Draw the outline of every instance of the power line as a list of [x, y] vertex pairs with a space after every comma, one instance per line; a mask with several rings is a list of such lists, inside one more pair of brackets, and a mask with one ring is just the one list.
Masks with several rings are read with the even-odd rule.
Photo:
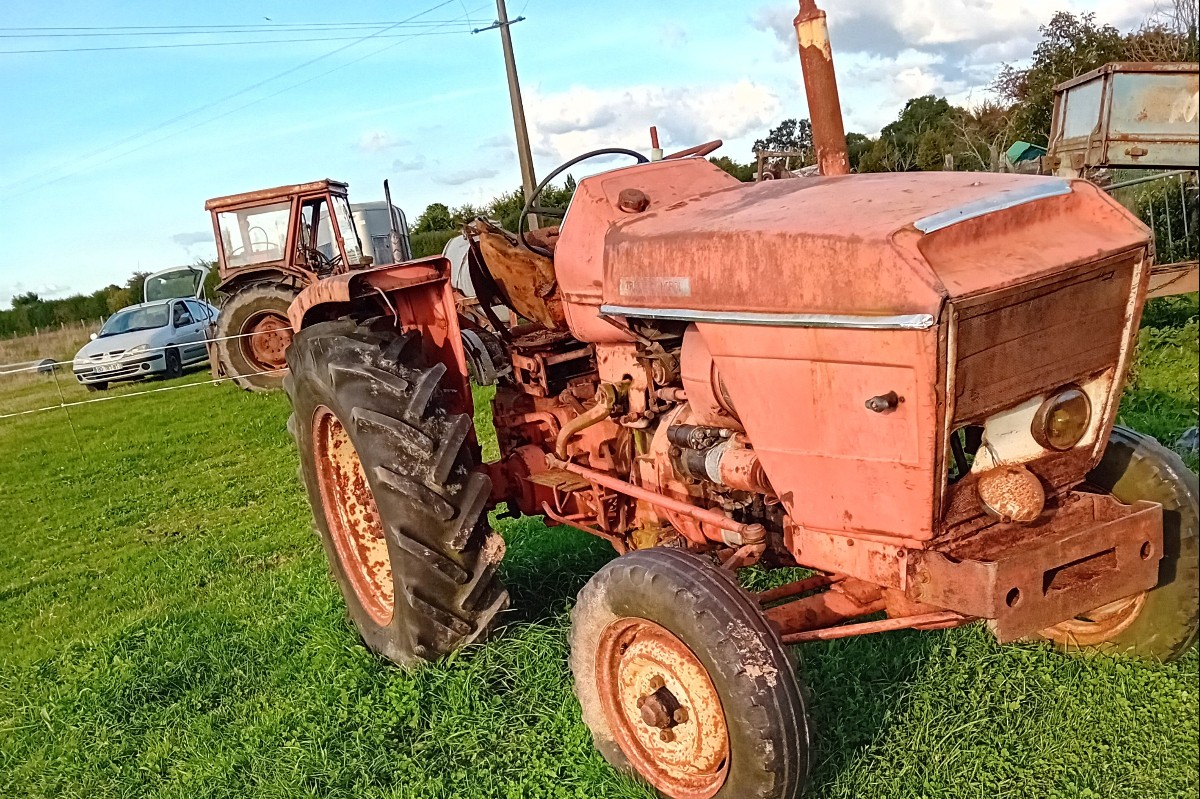
[[[282, 23], [267, 23], [204, 25], [127, 26], [63, 27], [14, 27], [0, 28], [0, 31], [95, 31], [115, 33], [59, 33], [46, 34], [24, 33], [14, 35], [40, 36], [47, 35], [85, 36], [96, 35], [154, 35], [154, 31], [170, 32], [175, 31], [190, 32], [217, 31], [233, 29], [262, 29], [266, 30], [338, 27], [359, 27], [370, 28], [400, 25], [424, 25], [433, 26], [445, 24], [456, 20], [430, 20], [419, 22], [402, 21]], [[134, 33], [121, 33], [117, 31], [134, 31]]]
[[[242, 96], [254, 90], [347, 50], [361, 43], [376, 37], [389, 29], [385, 28], [304, 62], [244, 88], [169, 119], [138, 133], [130, 135], [119, 141], [92, 151], [71, 161], [65, 161], [51, 168], [49, 172], [55, 172], [75, 161], [83, 161], [105, 153], [181, 121], [185, 120], [234, 98]], [[402, 21], [407, 22], [415, 20], [454, 2], [456, 0], [445, 0]], [[76, 170], [34, 185], [43, 186], [48, 185], [78, 174], [82, 170]], [[25, 177], [0, 188], [0, 193], [30, 182], [31, 177]], [[140, 147], [128, 152], [136, 152]], [[101, 163], [107, 163], [113, 159], [109, 159]]]
[[[127, 45], [115, 46], [0, 50], [1, 55], [48, 53], [62, 53], [170, 49], [216, 47], [252, 45], [337, 41], [355, 39], [362, 41], [356, 37], [319, 37], [315, 38], [248, 40], [241, 41], [180, 43], [143, 45]], [[427, 32], [413, 35], [446, 35], [469, 31], [465, 28], [461, 31]], [[389, 34], [385, 35], [381, 32], [374, 38], [403, 38], [406, 34]]]

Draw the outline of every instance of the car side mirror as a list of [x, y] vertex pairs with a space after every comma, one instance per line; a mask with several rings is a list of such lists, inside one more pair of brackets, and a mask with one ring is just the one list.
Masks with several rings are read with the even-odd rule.
[[93, 341], [97, 340], [99, 334], [95, 333], [91, 333], [89, 337], [91, 341]]

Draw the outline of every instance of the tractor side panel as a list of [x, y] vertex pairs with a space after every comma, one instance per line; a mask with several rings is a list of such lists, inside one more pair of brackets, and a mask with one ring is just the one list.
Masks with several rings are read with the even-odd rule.
[[[696, 325], [714, 359], [732, 403], [773, 486], [795, 523], [806, 529], [845, 533], [871, 533], [921, 540], [932, 537], [933, 491], [942, 481], [935, 479], [939, 418], [938, 328], [923, 330], [874, 330], [779, 328], [703, 323]], [[867, 400], [895, 391], [901, 401], [891, 410], [876, 412], [867, 408]]]

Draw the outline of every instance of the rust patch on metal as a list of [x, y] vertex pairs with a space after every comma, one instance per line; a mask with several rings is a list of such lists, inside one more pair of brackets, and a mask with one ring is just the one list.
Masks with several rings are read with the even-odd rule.
[[395, 597], [392, 568], [385, 535], [377, 508], [361, 462], [342, 423], [328, 407], [319, 406], [313, 418], [313, 443], [317, 477], [327, 524], [340, 563], [361, 605], [378, 625], [387, 625], [393, 614]]
[[1037, 519], [1045, 504], [1045, 492], [1038, 478], [1022, 466], [1008, 465], [991, 469], [980, 475], [976, 487], [981, 505], [988, 514], [1004, 522], [1029, 523]]
[[550, 329], [566, 329], [566, 322], [552, 260], [519, 245], [506, 233], [498, 229], [480, 229], [478, 237], [481, 252], [489, 272], [504, 295], [506, 303], [524, 317], [535, 321]]
[[851, 578], [838, 581], [828, 591], [788, 602], [765, 611], [765, 616], [783, 636], [811, 630], [831, 627], [849, 620], [885, 609], [886, 603], [878, 585]]
[[600, 635], [596, 656], [596, 680], [602, 708], [615, 739], [636, 770], [658, 790], [676, 799], [709, 799], [723, 787], [728, 771], [730, 751], [728, 729], [720, 699], [706, 669], [684, 643], [663, 627], [647, 620], [632, 617], [613, 620]]
[[910, 553], [907, 595], [915, 601], [954, 610], [965, 615], [991, 619], [997, 639], [1002, 643], [1026, 636], [1157, 585], [1162, 546], [1162, 510], [1159, 504], [1144, 501], [1125, 506], [1109, 496], [1071, 492], [1057, 500], [1058, 505], [1031, 524], [997, 524], [932, 549]]

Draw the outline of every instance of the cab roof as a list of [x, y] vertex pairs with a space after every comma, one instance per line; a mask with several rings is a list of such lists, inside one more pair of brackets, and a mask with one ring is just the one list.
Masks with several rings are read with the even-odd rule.
[[348, 188], [347, 183], [330, 179], [324, 179], [306, 183], [286, 185], [237, 194], [228, 195], [210, 199], [205, 204], [205, 209], [211, 211], [288, 198], [298, 194], [308, 194], [329, 191], [336, 194], [346, 195]]

